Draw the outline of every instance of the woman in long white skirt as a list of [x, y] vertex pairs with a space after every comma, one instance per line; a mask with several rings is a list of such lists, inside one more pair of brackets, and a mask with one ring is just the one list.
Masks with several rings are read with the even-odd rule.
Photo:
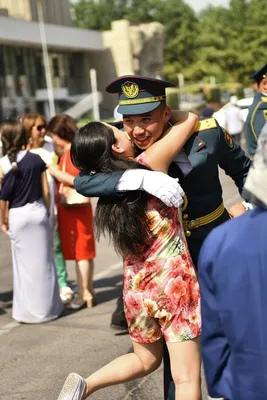
[[42, 323], [57, 318], [63, 310], [63, 305], [60, 299], [55, 267], [51, 230], [49, 223], [49, 193], [46, 172], [46, 166], [39, 156], [23, 149], [26, 144], [26, 135], [22, 126], [17, 122], [5, 122], [1, 128], [1, 138], [5, 155], [0, 161], [0, 167], [3, 178], [0, 195], [1, 205], [1, 225], [3, 232], [10, 236], [12, 253], [14, 289], [13, 302], [13, 318], [23, 323]]
[[52, 244], [51, 231], [46, 209], [42, 200], [20, 207], [10, 209], [9, 216], [9, 235], [11, 240], [11, 244], [13, 264], [13, 279], [14, 285], [13, 308], [13, 318], [18, 321], [32, 323], [38, 323], [48, 321], [57, 318], [62, 310], [62, 304], [60, 299], [55, 268], [53, 249]]

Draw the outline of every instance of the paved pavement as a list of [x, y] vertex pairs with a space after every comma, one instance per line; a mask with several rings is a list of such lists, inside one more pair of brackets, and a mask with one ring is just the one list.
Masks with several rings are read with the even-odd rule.
[[[115, 303], [122, 283], [122, 261], [104, 239], [98, 244], [95, 275], [95, 286], [97, 294], [97, 306], [90, 310], [85, 309], [74, 312], [66, 312], [63, 317], [55, 321], [40, 325], [17, 324], [11, 317], [12, 305], [12, 270], [9, 239], [1, 233], [0, 238], [0, 367], [1, 374], [0, 387], [0, 400], [52, 400], [56, 399], [66, 376], [71, 370], [86, 376], [116, 357], [126, 353], [131, 350], [131, 343], [127, 334], [117, 333], [109, 328], [110, 316], [115, 307]], [[162, 387], [162, 365], [158, 370], [146, 378], [122, 385], [102, 390], [91, 396], [91, 400], [124, 400], [128, 399], [141, 400], [162, 400], [163, 396]], [[226, 207], [240, 200], [238, 192], [229, 178], [222, 174]], [[73, 263], [68, 263], [69, 278], [74, 281], [75, 277]], [[203, 400], [207, 400], [205, 386], [203, 392]], [[29, 247], [34, 244], [29, 243]]]

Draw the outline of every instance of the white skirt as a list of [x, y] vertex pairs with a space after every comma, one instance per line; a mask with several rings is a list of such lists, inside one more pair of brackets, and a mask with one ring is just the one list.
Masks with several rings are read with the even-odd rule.
[[55, 319], [60, 315], [63, 309], [63, 305], [59, 296], [59, 290], [56, 273], [52, 241], [52, 234], [45, 206], [42, 200], [33, 203], [29, 203], [22, 207], [9, 209], [9, 232], [11, 243], [13, 266], [13, 318], [18, 321], [28, 323], [40, 323]]

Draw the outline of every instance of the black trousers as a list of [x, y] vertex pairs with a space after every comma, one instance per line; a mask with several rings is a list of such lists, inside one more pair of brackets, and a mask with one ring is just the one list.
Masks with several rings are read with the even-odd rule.
[[[123, 285], [122, 285], [119, 296], [116, 303], [116, 308], [112, 314], [111, 319], [111, 325], [114, 325], [120, 328], [124, 328], [127, 329], [127, 324], [124, 311], [123, 292]], [[123, 275], [122, 273], [122, 277], [123, 279]]]
[[120, 326], [127, 326], [124, 310], [123, 295], [123, 288], [121, 288], [121, 292], [117, 300], [116, 307], [116, 308], [112, 315], [111, 320], [111, 324], [117, 325]]

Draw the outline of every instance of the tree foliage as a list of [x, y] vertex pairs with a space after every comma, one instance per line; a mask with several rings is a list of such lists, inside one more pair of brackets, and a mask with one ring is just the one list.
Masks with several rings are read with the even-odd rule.
[[77, 27], [103, 30], [110, 29], [112, 20], [127, 19], [133, 23], [140, 23], [158, 21], [164, 25], [166, 34], [165, 57], [164, 73], [166, 78], [177, 82], [177, 74], [182, 72], [187, 80], [194, 82], [209, 80], [213, 77], [219, 82], [232, 82], [237, 81], [248, 84], [248, 76], [266, 62], [267, 37], [265, 33], [265, 25], [267, 18], [266, 0], [231, 0], [229, 8], [221, 7], [208, 7], [197, 16], [193, 9], [182, 0], [79, 0], [73, 7], [74, 22]]

